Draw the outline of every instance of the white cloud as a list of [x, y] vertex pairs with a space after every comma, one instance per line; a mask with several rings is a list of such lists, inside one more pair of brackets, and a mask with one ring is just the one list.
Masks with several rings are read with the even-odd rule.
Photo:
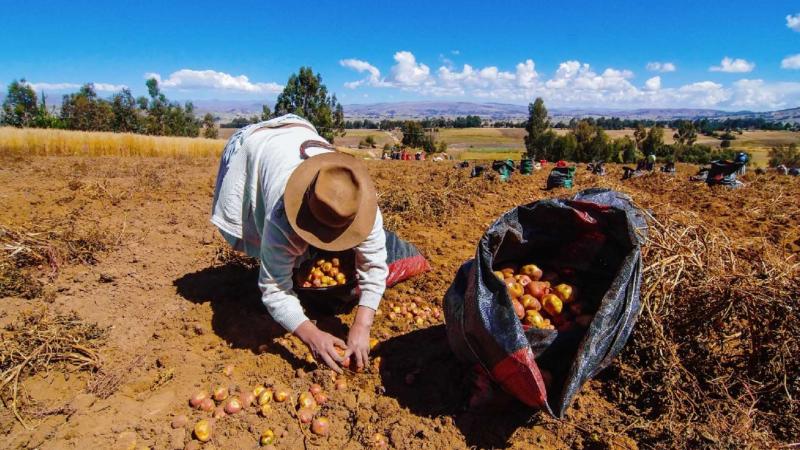
[[741, 79], [732, 84], [734, 91], [731, 106], [741, 108], [775, 109], [793, 107], [800, 103], [800, 82], [786, 82], [768, 83], [761, 79]]
[[794, 54], [796, 55], [791, 55], [784, 58], [781, 63], [781, 67], [784, 69], [800, 69], [800, 54]]
[[654, 76], [646, 81], [645, 84], [645, 88], [648, 90], [652, 91], [656, 91], [660, 89], [661, 87], [661, 80], [660, 76]]
[[778, 107], [787, 107], [800, 103], [800, 83], [772, 83], [761, 80], [740, 80], [727, 86], [713, 81], [701, 81], [674, 87], [665, 87], [659, 75], [647, 79], [641, 87], [633, 84], [634, 73], [623, 68], [594, 69], [588, 63], [572, 60], [561, 62], [553, 74], [546, 75], [539, 72], [533, 59], [527, 59], [515, 65], [513, 70], [504, 70], [497, 66], [476, 67], [465, 63], [458, 69], [445, 64], [433, 71], [409, 52], [397, 52], [390, 76], [383, 78], [379, 69], [368, 62], [354, 59], [341, 65], [368, 74], [367, 78], [353, 82], [354, 87], [372, 84], [384, 88], [395, 88], [435, 97], [464, 97], [519, 102], [528, 102], [539, 95], [554, 107], [674, 107], [771, 109]]
[[392, 81], [392, 85], [404, 88], [411, 88], [421, 86], [427, 86], [432, 84], [429, 67], [425, 64], [417, 63], [415, 56], [409, 51], [399, 51], [393, 56], [396, 63], [391, 69]]
[[709, 68], [710, 71], [715, 72], [738, 73], [744, 73], [751, 72], [755, 67], [755, 63], [749, 62], [740, 58], [733, 59], [726, 56], [722, 60], [719, 66], [713, 66]]
[[202, 70], [182, 69], [172, 73], [167, 79], [162, 79], [159, 73], [146, 73], [145, 78], [156, 78], [162, 88], [171, 88], [183, 90], [210, 89], [235, 91], [253, 93], [263, 93], [268, 94], [281, 93], [283, 86], [273, 82], [262, 83], [258, 82], [251, 82], [247, 76], [243, 75], [235, 76], [222, 72], [211, 70]]
[[[69, 83], [49, 83], [45, 82], [39, 83], [30, 83], [29, 81], [28, 85], [36, 91], [57, 91], [76, 90], [80, 88], [83, 84]], [[97, 92], [116, 92], [128, 87], [126, 85], [120, 84], [119, 85], [107, 83], [92, 83]]]
[[518, 63], [516, 67], [516, 81], [519, 86], [525, 88], [534, 88], [538, 80], [538, 74], [535, 69], [535, 64], [532, 59], [528, 59], [523, 63]]
[[649, 62], [646, 66], [647, 70], [655, 72], [660, 72], [664, 73], [671, 72], [675, 72], [677, 69], [674, 63], [670, 62]]
[[731, 93], [720, 84], [710, 81], [701, 81], [682, 86], [676, 89], [664, 90], [670, 101], [674, 105], [682, 105], [696, 107], [715, 107], [730, 99]]
[[127, 86], [123, 84], [118, 85], [106, 83], [94, 83], [94, 86], [97, 91], [106, 92], [117, 92], [123, 89], [127, 88]]
[[451, 53], [453, 55], [460, 55], [460, 50], [457, 49], [451, 50], [450, 54]]
[[379, 87], [385, 86], [386, 82], [381, 79], [381, 75], [379, 69], [365, 61], [351, 58], [349, 59], [340, 60], [339, 62], [341, 66], [355, 70], [359, 73], [368, 72], [368, 77], [361, 80], [345, 83], [345, 88], [354, 89], [365, 84], [370, 86]]
[[791, 29], [795, 31], [800, 32], [800, 13], [798, 13], [794, 15], [787, 15], [786, 18], [786, 26]]

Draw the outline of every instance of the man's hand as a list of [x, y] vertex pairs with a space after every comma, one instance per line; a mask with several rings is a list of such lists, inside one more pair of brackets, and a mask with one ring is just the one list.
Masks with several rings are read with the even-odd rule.
[[355, 361], [357, 370], [361, 370], [368, 364], [369, 342], [371, 326], [374, 318], [375, 311], [367, 307], [359, 306], [355, 318], [348, 335], [347, 350], [343, 358], [346, 360], [352, 355]]
[[342, 373], [342, 370], [337, 363], [341, 364], [344, 359], [337, 351], [335, 346], [339, 346], [343, 349], [348, 349], [343, 340], [319, 329], [311, 322], [307, 320], [295, 329], [294, 334], [304, 342], [308, 346], [314, 357], [317, 361], [322, 360], [325, 364], [338, 373]]

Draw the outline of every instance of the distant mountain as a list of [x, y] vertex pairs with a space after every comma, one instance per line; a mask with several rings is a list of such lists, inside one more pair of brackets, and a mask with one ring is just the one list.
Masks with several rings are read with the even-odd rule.
[[260, 115], [262, 109], [262, 105], [267, 104], [271, 109], [274, 105], [276, 101], [264, 100], [243, 101], [241, 100], [198, 100], [193, 102], [198, 114], [203, 115], [208, 112], [219, 117], [224, 121], [228, 121], [233, 118], [239, 116], [245, 116]]
[[475, 115], [490, 119], [509, 119], [526, 117], [528, 113], [527, 105], [521, 105], [494, 103], [448, 102], [399, 102], [395, 103], [355, 104], [344, 106], [346, 116], [350, 118], [393, 119], [436, 117], [451, 117], [471, 115]]
[[[345, 116], [349, 119], [420, 119], [428, 117], [440, 117], [453, 118], [459, 116], [476, 115], [488, 120], [525, 120], [528, 114], [527, 105], [496, 103], [455, 102], [439, 101], [410, 101], [404, 102], [344, 105]], [[788, 109], [763, 112], [741, 111], [727, 111], [711, 109], [679, 108], [651, 108], [629, 109], [594, 108], [549, 108], [550, 120], [566, 122], [573, 118], [598, 117], [618, 117], [624, 119], [640, 119], [665, 120], [706, 118], [723, 120], [727, 118], [762, 118], [766, 120], [796, 123], [800, 123], [800, 107]], [[224, 122], [229, 121], [235, 117], [260, 115], [263, 104], [273, 107], [275, 100], [198, 100], [193, 102], [199, 116], [209, 112], [218, 117]], [[48, 106], [59, 106], [60, 98], [56, 96], [48, 97]], [[0, 103], [5, 95], [0, 91]]]
[[[374, 120], [385, 119], [418, 119], [428, 117], [450, 117], [476, 115], [486, 119], [499, 120], [525, 120], [528, 114], [527, 105], [520, 105], [495, 103], [447, 102], [401, 102], [393, 103], [358, 104], [344, 106], [346, 117], [351, 118], [370, 119]], [[573, 118], [598, 117], [618, 117], [624, 119], [640, 119], [663, 120], [708, 118], [713, 119], [740, 118], [762, 118], [773, 121], [800, 122], [800, 108], [766, 112], [738, 111], [734, 112], [710, 109], [676, 108], [613, 109], [607, 108], [551, 108], [548, 113], [553, 121], [567, 121]]]

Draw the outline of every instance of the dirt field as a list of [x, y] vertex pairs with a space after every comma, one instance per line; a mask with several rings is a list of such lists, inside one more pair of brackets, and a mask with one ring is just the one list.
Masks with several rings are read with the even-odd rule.
[[[798, 442], [800, 434], [800, 365], [797, 361], [800, 229], [800, 178], [746, 175], [747, 187], [737, 191], [713, 190], [686, 180], [697, 168], [681, 166], [676, 177], [657, 174], [621, 183], [619, 166], [603, 179], [578, 169], [577, 187], [605, 186], [622, 190], [652, 213], [651, 240], [644, 252], [643, 312], [629, 346], [613, 364], [585, 386], [563, 421], [512, 403], [498, 411], [466, 411], [469, 371], [450, 356], [442, 323], [419, 326], [386, 317], [388, 303], [405, 303], [419, 295], [425, 305], [438, 306], [458, 266], [474, 255], [476, 242], [495, 217], [515, 205], [569, 192], [543, 192], [544, 172], [506, 182], [470, 178], [447, 163], [370, 161], [387, 227], [418, 246], [429, 259], [434, 270], [388, 290], [374, 328], [380, 367], [347, 376], [348, 388], [335, 391], [331, 373], [308, 363], [300, 341], [287, 336], [264, 312], [256, 284], [257, 268], [229, 252], [208, 219], [218, 161], [210, 158], [3, 158], [0, 162], [0, 224], [6, 232], [2, 257], [12, 254], [11, 241], [25, 248], [61, 248], [57, 254], [11, 275], [28, 277], [25, 286], [41, 283], [41, 292], [24, 291], [1, 299], [0, 323], [5, 357], [34, 322], [20, 320], [38, 312], [47, 315], [75, 313], [81, 324], [97, 324], [103, 331], [80, 345], [72, 362], [50, 361], [43, 370], [20, 377], [19, 414], [32, 429], [26, 430], [12, 412], [9, 390], [4, 390], [0, 418], [4, 449], [136, 448], [181, 449], [191, 440], [190, 428], [169, 426], [175, 415], [188, 415], [190, 425], [209, 414], [190, 409], [186, 402], [195, 391], [219, 384], [247, 389], [264, 382], [289, 389], [289, 402], [277, 404], [265, 419], [253, 410], [217, 420], [213, 439], [203, 449], [256, 448], [261, 430], [274, 429], [278, 448], [371, 448], [374, 433], [385, 435], [392, 449], [466, 448], [763, 448]], [[332, 423], [330, 437], [315, 437], [295, 418], [295, 398], [313, 382], [321, 383], [331, 399], [323, 408]], [[343, 337], [351, 316], [319, 317], [319, 326]], [[79, 370], [75, 361], [89, 361], [93, 370]], [[223, 375], [225, 365], [234, 365], [232, 376]]]

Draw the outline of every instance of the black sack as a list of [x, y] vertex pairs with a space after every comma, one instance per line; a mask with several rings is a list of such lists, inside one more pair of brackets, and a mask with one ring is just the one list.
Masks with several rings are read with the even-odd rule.
[[548, 176], [546, 183], [546, 189], [552, 189], [560, 187], [571, 188], [573, 187], [573, 179], [575, 171], [575, 167], [554, 167]]
[[[607, 366], [621, 350], [628, 339], [640, 310], [641, 256], [640, 247], [646, 237], [647, 226], [643, 216], [626, 195], [606, 189], [588, 189], [569, 199], [548, 199], [517, 207], [507, 212], [491, 225], [480, 240], [475, 258], [462, 265], [444, 298], [444, 308], [448, 340], [453, 351], [463, 361], [480, 365], [487, 374], [505, 390], [527, 405], [544, 409], [561, 418], [583, 383]], [[588, 328], [562, 331], [525, 328], [515, 314], [504, 283], [493, 274], [493, 268], [508, 262], [523, 263], [534, 262], [547, 273], [554, 272], [578, 287], [580, 299], [591, 304], [594, 315]], [[550, 371], [553, 381], [549, 389], [545, 388], [539, 367]]]

